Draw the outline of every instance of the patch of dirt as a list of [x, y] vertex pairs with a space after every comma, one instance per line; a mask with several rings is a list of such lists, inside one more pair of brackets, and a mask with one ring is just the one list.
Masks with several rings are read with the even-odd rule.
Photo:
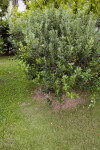
[[9, 64], [7, 62], [0, 62], [0, 66], [1, 65]]
[[19, 105], [21, 106], [25, 106], [30, 105], [30, 103], [26, 102]]
[[46, 101], [46, 99], [50, 99], [52, 102], [51, 93], [48, 94], [48, 93], [41, 92], [41, 88], [37, 88], [39, 89], [36, 89], [34, 93], [32, 93], [32, 98], [33, 98], [39, 101], [44, 104], [48, 103]]
[[47, 101], [45, 100], [49, 99], [51, 101], [51, 105], [50, 105], [55, 111], [62, 110], [66, 110], [66, 109], [70, 110], [76, 108], [78, 104], [84, 104], [85, 100], [85, 97], [86, 96], [85, 94], [83, 98], [83, 96], [79, 96], [81, 95], [79, 94], [78, 93], [79, 97], [75, 99], [67, 98], [65, 94], [62, 95], [62, 99], [63, 101], [61, 104], [59, 101], [55, 100], [51, 97], [52, 93], [47, 93], [41, 92], [41, 90], [39, 87], [38, 90], [37, 88], [32, 96], [32, 99], [35, 99], [44, 104], [47, 104]]
[[13, 141], [13, 139], [14, 138], [10, 137], [6, 139], [8, 140], [4, 143], [6, 145], [4, 146], [10, 147]]
[[3, 83], [2, 79], [1, 81], [0, 79], [0, 85], [4, 84]]

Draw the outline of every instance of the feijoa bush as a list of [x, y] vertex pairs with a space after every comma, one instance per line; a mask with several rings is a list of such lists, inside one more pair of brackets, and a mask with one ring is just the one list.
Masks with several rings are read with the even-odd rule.
[[[73, 97], [75, 95], [71, 91], [72, 89], [77, 87], [82, 88], [95, 88], [96, 90], [100, 90], [100, 41], [99, 43], [100, 37], [100, 31], [97, 32], [95, 29], [95, 22], [93, 19], [92, 14], [87, 15], [81, 14], [73, 15], [75, 14], [69, 14], [65, 9], [59, 8], [56, 12], [53, 6], [49, 9], [45, 9], [43, 12], [39, 9], [34, 11], [31, 9], [29, 13], [25, 13], [20, 16], [20, 18], [14, 18], [14, 22], [10, 17], [10, 29], [11, 35], [15, 35], [13, 38], [13, 42], [19, 48], [17, 53], [20, 60], [25, 64], [24, 66], [26, 71], [31, 78], [32, 79], [41, 84], [46, 91], [54, 91], [58, 95], [64, 91], [66, 91], [67, 96]], [[19, 39], [16, 44], [16, 39]]]

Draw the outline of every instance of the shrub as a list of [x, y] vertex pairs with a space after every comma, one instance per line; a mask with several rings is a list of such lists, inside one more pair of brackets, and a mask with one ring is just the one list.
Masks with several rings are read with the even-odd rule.
[[3, 40], [2, 36], [0, 34], [0, 54], [2, 54], [3, 46], [4, 43]]
[[[54, 91], [58, 95], [64, 91], [66, 91], [66, 95], [71, 97], [76, 96], [71, 92], [72, 88], [78, 87], [83, 88], [94, 88], [100, 90], [100, 86], [99, 84], [100, 79], [99, 75], [100, 71], [100, 45], [99, 41], [100, 31], [96, 32], [95, 29], [95, 23], [92, 17], [92, 14], [86, 15], [77, 13], [77, 15], [72, 14], [68, 14], [68, 12], [60, 7], [59, 9], [55, 11], [53, 6], [49, 9], [45, 9], [43, 12], [39, 9], [34, 11], [30, 9], [30, 14], [24, 14], [14, 20], [10, 18], [10, 24], [11, 34], [17, 34], [15, 39], [13, 35], [13, 42], [19, 48], [18, 53], [18, 57], [27, 67], [26, 71], [31, 78], [37, 82], [42, 84], [44, 89], [47, 91]], [[16, 38], [19, 39], [17, 45], [16, 44]]]
[[13, 53], [12, 45], [8, 39], [9, 38], [8, 29], [9, 31], [9, 26], [7, 20], [2, 20], [1, 18], [0, 23], [0, 42], [1, 40], [0, 47], [0, 54], [6, 54]]
[[7, 20], [5, 14], [6, 16], [8, 6], [9, 4], [9, 0], [0, 0], [0, 54], [6, 54], [10, 53], [11, 50], [12, 52], [11, 45], [11, 44], [8, 40], [9, 35], [8, 32], [9, 28]]
[[100, 28], [100, 16], [98, 16], [96, 22], [96, 26], [99, 30]]
[[6, 15], [4, 14], [8, 11], [7, 10], [9, 4], [9, 0], [0, 0], [0, 18], [4, 16]]

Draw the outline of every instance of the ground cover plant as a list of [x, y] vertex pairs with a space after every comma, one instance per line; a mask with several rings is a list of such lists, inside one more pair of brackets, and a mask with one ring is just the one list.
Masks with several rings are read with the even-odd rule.
[[[67, 97], [77, 97], [72, 91], [72, 89], [77, 87], [83, 89], [85, 88], [99, 91], [100, 89], [100, 44], [99, 40], [100, 36], [100, 30], [96, 31], [95, 26], [95, 22], [92, 14], [86, 15], [83, 13], [73, 14], [69, 14], [66, 10], [61, 7], [55, 11], [53, 4], [50, 9], [46, 9], [41, 11], [40, 9], [36, 10], [31, 10], [27, 13], [15, 15], [9, 18], [9, 22], [11, 38], [14, 45], [18, 48], [17, 55], [21, 61], [26, 72], [35, 82], [39, 83], [43, 86], [44, 90], [48, 92], [51, 91], [55, 92], [58, 97], [60, 96], [63, 91], [65, 91]], [[19, 39], [19, 43], [17, 42]]]
[[28, 150], [26, 149], [33, 150], [56, 150], [54, 149], [61, 150], [95, 150], [100, 150], [100, 136], [99, 132], [100, 120], [100, 104], [99, 97], [100, 99], [99, 95], [95, 97], [99, 100], [96, 100], [95, 107], [88, 108], [91, 100], [91, 96], [86, 98], [88, 98], [87, 101], [84, 105], [77, 107], [73, 110], [60, 111], [56, 112], [51, 108], [43, 105], [39, 102], [32, 98], [32, 93], [34, 93], [35, 86], [32, 81], [27, 79], [22, 71], [18, 67], [16, 62], [13, 57], [0, 57], [0, 149], [3, 150]]

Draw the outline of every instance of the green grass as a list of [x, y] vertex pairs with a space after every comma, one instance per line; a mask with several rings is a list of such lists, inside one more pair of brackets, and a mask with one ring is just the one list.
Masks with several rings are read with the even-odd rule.
[[[76, 109], [68, 111], [68, 110], [64, 111], [54, 112], [52, 108], [43, 105], [31, 98], [31, 92], [34, 91], [35, 87], [31, 80], [27, 80], [24, 74], [18, 67], [16, 62], [10, 56], [10, 61], [8, 57], [0, 57], [0, 150], [100, 150], [100, 101], [98, 100], [95, 107], [88, 109], [89, 99], [87, 103], [83, 109], [82, 105], [78, 106]], [[31, 105], [23, 106], [19, 106], [24, 102], [29, 102]]]

